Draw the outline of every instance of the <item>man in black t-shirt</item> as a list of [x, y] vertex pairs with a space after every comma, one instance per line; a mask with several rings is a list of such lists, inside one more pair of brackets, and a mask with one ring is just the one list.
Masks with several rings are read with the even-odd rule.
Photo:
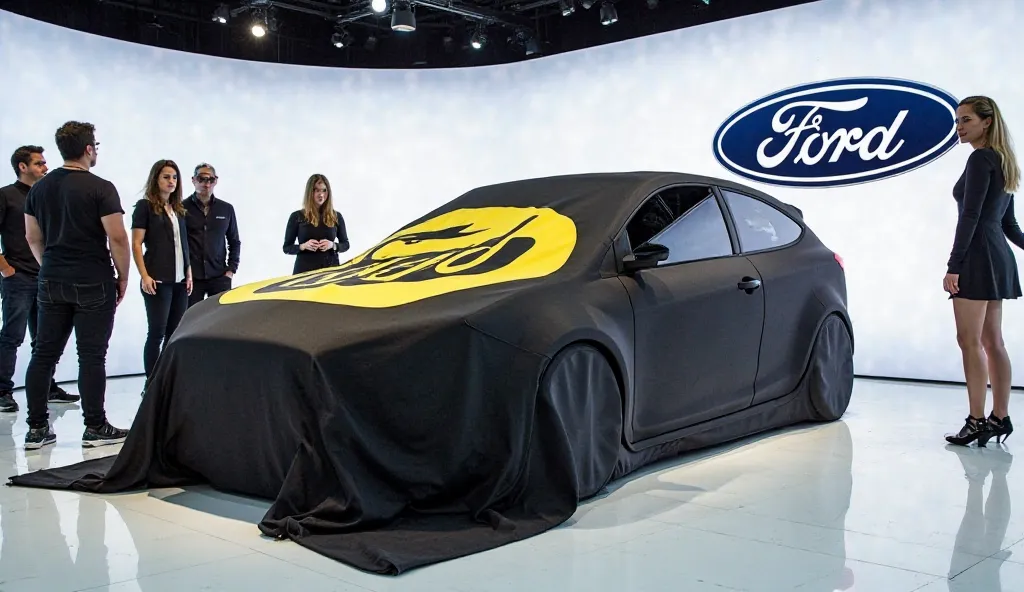
[[119, 195], [113, 184], [91, 173], [90, 168], [96, 165], [98, 145], [92, 123], [67, 122], [56, 131], [55, 140], [64, 162], [62, 167], [48, 174], [34, 185], [27, 196], [24, 213], [27, 241], [40, 267], [38, 290], [38, 322], [36, 344], [26, 374], [26, 392], [29, 430], [25, 438], [25, 449], [35, 449], [55, 442], [55, 436], [49, 426], [46, 403], [49, 381], [73, 330], [76, 337], [79, 362], [79, 388], [85, 426], [82, 446], [100, 446], [124, 442], [128, 430], [114, 428], [106, 419], [104, 405], [106, 378], [105, 360], [114, 320], [115, 309], [124, 297], [127, 287], [130, 252]]
[[[33, 348], [35, 342], [37, 309], [36, 304], [37, 282], [39, 267], [25, 239], [24, 212], [25, 200], [30, 187], [47, 173], [47, 167], [42, 147], [29, 145], [17, 148], [10, 161], [17, 176], [17, 182], [0, 189], [0, 245], [2, 249], [0, 256], [0, 303], [2, 307], [3, 325], [0, 331], [0, 412], [17, 412], [19, 407], [13, 397], [13, 376], [16, 369], [17, 355], [28, 328]], [[51, 380], [48, 401], [56, 403], [73, 403], [80, 397], [68, 394]]]

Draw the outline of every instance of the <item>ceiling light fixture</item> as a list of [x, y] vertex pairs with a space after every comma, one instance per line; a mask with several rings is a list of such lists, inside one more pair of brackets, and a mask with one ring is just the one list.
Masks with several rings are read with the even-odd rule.
[[478, 50], [485, 46], [487, 42], [487, 38], [486, 33], [482, 24], [480, 24], [474, 33], [470, 40], [470, 44], [474, 49]]
[[341, 28], [337, 28], [332, 36], [331, 41], [332, 45], [340, 49], [352, 44], [353, 39], [351, 35]]
[[402, 32], [411, 32], [416, 30], [416, 21], [415, 16], [411, 9], [411, 7], [408, 3], [402, 2], [394, 6], [392, 13], [392, 22], [391, 26], [392, 30]]
[[618, 20], [617, 12], [613, 4], [606, 1], [601, 5], [600, 14], [601, 24], [607, 26], [616, 23]]
[[265, 36], [267, 32], [267, 14], [265, 10], [261, 9], [253, 9], [251, 12], [253, 19], [251, 27], [251, 31], [252, 35], [258, 38], [261, 38]]
[[229, 8], [226, 4], [222, 3], [214, 10], [211, 19], [213, 21], [222, 24], [226, 24], [230, 16], [230, 12]]

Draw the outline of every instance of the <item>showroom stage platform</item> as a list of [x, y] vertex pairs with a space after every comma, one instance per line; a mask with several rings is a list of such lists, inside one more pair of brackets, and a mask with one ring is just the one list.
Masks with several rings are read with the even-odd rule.
[[[256, 526], [270, 503], [220, 493], [205, 487], [102, 496], [27, 488], [0, 487], [0, 591], [102, 591], [256, 590], [445, 592], [648, 591], [706, 592], [748, 591], [995, 592], [1024, 589], [1024, 511], [1012, 514], [1011, 499], [1024, 509], [1024, 467], [1012, 470], [1013, 450], [1024, 437], [983, 450], [946, 448], [941, 435], [958, 428], [966, 412], [963, 387], [857, 379], [850, 410], [841, 422], [778, 432], [667, 461], [612, 485], [607, 493], [581, 505], [568, 524], [525, 541], [394, 577], [371, 575], [313, 553], [289, 541], [275, 541], [262, 536]], [[22, 412], [0, 415], [0, 468], [4, 476], [71, 463], [116, 451], [115, 447], [84, 452], [80, 445], [82, 422], [79, 406], [50, 409], [58, 439], [56, 446], [25, 453], [24, 393], [17, 392]], [[140, 400], [141, 378], [111, 380], [108, 390], [108, 414], [113, 425], [129, 426]], [[1024, 397], [1015, 391], [1010, 414], [1023, 413]]]

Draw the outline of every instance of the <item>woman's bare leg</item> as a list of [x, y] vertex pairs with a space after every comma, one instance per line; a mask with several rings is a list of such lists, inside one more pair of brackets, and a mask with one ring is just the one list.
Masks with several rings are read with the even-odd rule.
[[970, 407], [970, 416], [976, 418], [986, 418], [985, 409], [988, 381], [987, 358], [982, 343], [982, 337], [988, 302], [954, 297], [953, 306], [957, 332], [957, 340], [961, 350]]
[[982, 334], [982, 343], [987, 359], [988, 371], [993, 394], [993, 414], [1000, 420], [1008, 415], [1008, 405], [1011, 387], [1011, 363], [1004, 342], [1001, 329], [1002, 307], [1002, 301], [988, 301]]

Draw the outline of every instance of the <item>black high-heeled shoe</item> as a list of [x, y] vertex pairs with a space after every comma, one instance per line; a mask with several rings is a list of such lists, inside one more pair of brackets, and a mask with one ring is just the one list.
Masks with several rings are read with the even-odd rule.
[[996, 439], [997, 443], [1005, 442], [1013, 431], [1013, 426], [1009, 416], [1005, 417], [1001, 420], [995, 417], [994, 414], [990, 414], [988, 420], [991, 425], [991, 430]]
[[962, 446], [967, 446], [972, 442], [977, 441], [978, 447], [985, 447], [990, 439], [995, 436], [994, 427], [987, 419], [968, 416], [964, 425], [958, 433], [946, 435], [946, 439], [949, 443]]

